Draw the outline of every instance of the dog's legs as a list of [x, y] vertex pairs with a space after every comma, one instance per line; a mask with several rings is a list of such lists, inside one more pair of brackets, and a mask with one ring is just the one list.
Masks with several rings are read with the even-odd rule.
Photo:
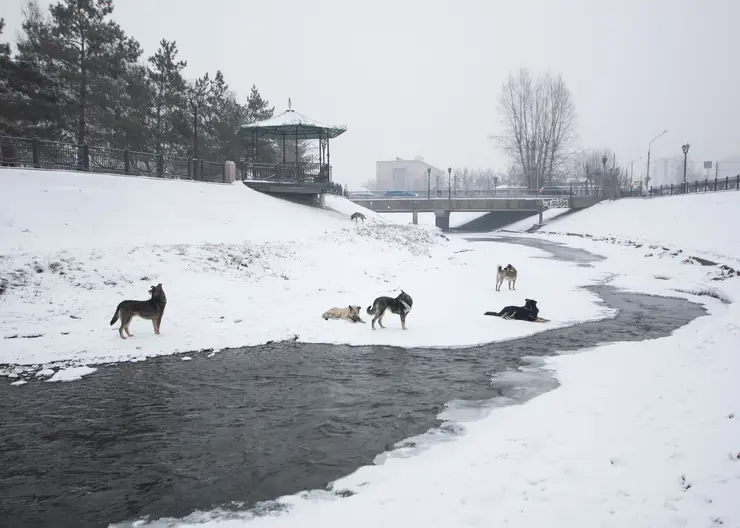
[[401, 313], [400, 315], [402, 327], [405, 331], [407, 329], [406, 326], [405, 322], [406, 320], [406, 315], [405, 313]]
[[514, 278], [513, 283], [513, 290], [515, 290], [516, 278]]
[[378, 319], [378, 323], [381, 328], [385, 328], [382, 322], [386, 309], [383, 309], [379, 314]]
[[158, 335], [160, 334], [161, 318], [162, 320], [161, 316], [156, 316], [152, 321], [154, 329], [155, 334]]
[[124, 325], [124, 329], [126, 333], [129, 337], [132, 337], [133, 335], [130, 331], [129, 327], [131, 322], [133, 318], [132, 314], [130, 317], [129, 315]]

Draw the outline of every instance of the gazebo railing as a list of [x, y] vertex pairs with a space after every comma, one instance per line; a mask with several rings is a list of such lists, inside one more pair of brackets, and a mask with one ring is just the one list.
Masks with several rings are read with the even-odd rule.
[[299, 182], [318, 182], [323, 183], [331, 181], [331, 169], [329, 165], [309, 162], [268, 163], [247, 161], [243, 163], [242, 170], [242, 178], [251, 180], [270, 181]]

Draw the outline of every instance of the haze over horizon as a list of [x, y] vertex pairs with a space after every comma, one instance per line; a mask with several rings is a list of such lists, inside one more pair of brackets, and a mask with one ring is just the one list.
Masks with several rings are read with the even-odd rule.
[[[694, 0], [661, 0], [609, 2], [527, 0], [514, 3], [477, 0], [377, 1], [368, 9], [337, 0], [242, 3], [212, 0], [203, 11], [195, 8], [200, 4], [171, 1], [116, 0], [113, 18], [144, 47], [143, 60], [155, 52], [161, 39], [176, 40], [190, 80], [221, 68], [231, 89], [244, 101], [253, 83], [280, 114], [291, 97], [293, 109], [321, 122], [347, 125], [349, 131], [332, 142], [331, 156], [336, 180], [355, 188], [375, 175], [375, 161], [418, 156], [441, 168], [506, 168], [507, 158], [488, 137], [502, 132], [497, 101], [506, 76], [526, 67], [534, 74], [562, 74], [576, 105], [579, 148], [611, 148], [622, 165], [636, 158], [635, 175], [644, 170], [648, 141], [667, 128], [669, 133], [653, 144], [653, 159], [680, 156], [682, 143], [691, 143], [689, 158], [695, 162], [740, 156], [740, 97], [736, 96], [740, 80], [737, 56], [740, 45], [740, 2], [728, 0], [700, 3]], [[6, 21], [5, 39], [14, 42], [21, 26], [23, 0], [0, 0], [0, 14]], [[49, 1], [38, 2], [45, 12]]]

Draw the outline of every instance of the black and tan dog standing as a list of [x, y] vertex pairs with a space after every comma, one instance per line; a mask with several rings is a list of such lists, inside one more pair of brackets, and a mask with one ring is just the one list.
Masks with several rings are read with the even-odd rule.
[[386, 310], [390, 310], [391, 312], [400, 316], [402, 327], [406, 331], [406, 318], [413, 305], [413, 299], [407, 294], [402, 289], [400, 294], [394, 298], [387, 296], [382, 296], [375, 299], [372, 305], [367, 308], [367, 313], [374, 316], [371, 322], [372, 329], [375, 329], [376, 320], [381, 328], [385, 328], [382, 323], [382, 320]]
[[500, 264], [497, 269], [496, 280], [496, 291], [500, 291], [500, 287], [505, 279], [508, 283], [509, 290], [515, 290], [515, 286], [518, 274], [516, 268], [511, 265], [512, 264], [507, 264], [504, 268]]
[[110, 326], [114, 324], [120, 319], [120, 323], [119, 334], [122, 339], [127, 339], [123, 334], [124, 329], [129, 338], [134, 335], [130, 333], [129, 326], [134, 315], [152, 321], [156, 336], [160, 334], [160, 328], [164, 310], [167, 302], [166, 296], [161, 283], [159, 284], [150, 288], [149, 291], [151, 298], [145, 301], [135, 300], [125, 300], [119, 303], [113, 317], [110, 322]]

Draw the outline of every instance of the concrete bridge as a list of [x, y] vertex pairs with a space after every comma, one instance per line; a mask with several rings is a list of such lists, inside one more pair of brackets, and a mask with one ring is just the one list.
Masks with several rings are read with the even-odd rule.
[[566, 196], [554, 198], [454, 198], [433, 198], [429, 199], [417, 197], [375, 198], [352, 199], [353, 202], [378, 213], [407, 213], [411, 211], [414, 224], [418, 223], [418, 212], [435, 212], [435, 225], [445, 231], [449, 230], [450, 213], [455, 212], [487, 212], [501, 217], [502, 225], [514, 222], [541, 212], [549, 208], [567, 208], [573, 210], [585, 209], [599, 202], [602, 198], [598, 196]]

